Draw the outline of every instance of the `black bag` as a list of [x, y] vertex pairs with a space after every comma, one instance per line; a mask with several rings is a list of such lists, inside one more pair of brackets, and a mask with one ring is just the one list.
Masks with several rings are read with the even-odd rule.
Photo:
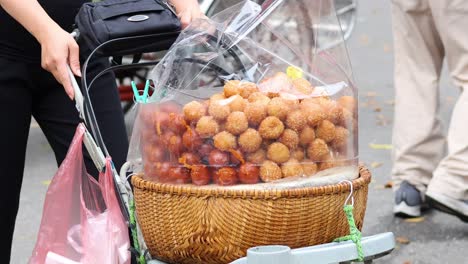
[[[116, 56], [158, 51], [168, 49], [173, 43], [177, 37], [181, 29], [180, 21], [170, 5], [164, 0], [106, 0], [100, 2], [86, 3], [82, 6], [75, 19], [76, 25], [79, 31], [79, 42], [84, 41], [87, 46], [92, 50], [99, 48], [95, 53], [102, 56]], [[102, 43], [106, 44], [99, 47]]]

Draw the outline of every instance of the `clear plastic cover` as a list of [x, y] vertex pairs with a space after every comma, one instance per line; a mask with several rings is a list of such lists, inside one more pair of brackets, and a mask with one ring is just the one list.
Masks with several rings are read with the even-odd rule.
[[291, 188], [335, 183], [340, 180], [356, 178], [358, 174], [357, 127], [357, 92], [353, 84], [350, 64], [339, 23], [331, 0], [318, 0], [309, 2], [294, 0], [282, 1], [266, 1], [261, 5], [249, 0], [219, 13], [210, 20], [197, 20], [186, 29], [151, 74], [155, 90], [148, 103], [139, 105], [128, 160], [141, 160], [141, 167], [134, 169], [144, 172], [145, 179], [163, 183], [204, 185], [209, 187], [228, 186], [232, 188]]

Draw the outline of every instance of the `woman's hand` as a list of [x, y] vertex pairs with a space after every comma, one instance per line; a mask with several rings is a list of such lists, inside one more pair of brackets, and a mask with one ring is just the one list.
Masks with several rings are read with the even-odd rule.
[[197, 0], [171, 0], [170, 2], [173, 4], [175, 8], [182, 25], [182, 28], [186, 28], [194, 19], [202, 18], [206, 18], [206, 17], [201, 10]]
[[66, 66], [69, 65], [73, 73], [78, 76], [81, 76], [79, 57], [79, 46], [71, 35], [56, 25], [49, 27], [49, 30], [45, 30], [38, 38], [42, 49], [41, 64], [44, 69], [52, 73], [59, 83], [61, 83], [70, 99], [74, 99], [74, 91], [69, 74]]

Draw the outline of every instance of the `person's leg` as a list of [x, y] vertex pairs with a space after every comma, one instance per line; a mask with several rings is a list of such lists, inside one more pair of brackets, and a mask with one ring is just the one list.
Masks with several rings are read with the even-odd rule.
[[0, 132], [0, 146], [2, 150], [0, 157], [0, 165], [2, 172], [2, 183], [3, 189], [0, 193], [0, 209], [3, 215], [0, 217], [1, 229], [0, 238], [1, 242], [0, 253], [0, 263], [10, 263], [10, 258], [12, 241], [17, 213], [19, 205], [20, 193], [23, 176], [27, 141], [31, 118], [31, 103], [30, 86], [27, 75], [27, 68], [25, 64], [0, 58], [0, 91], [0, 116], [3, 123]]
[[[52, 75], [44, 70], [38, 68], [35, 72], [35, 100], [33, 103], [33, 115], [44, 132], [55, 153], [56, 158], [58, 165], [62, 162], [66, 155], [70, 143], [74, 135], [76, 128], [80, 121], [78, 113], [75, 106], [75, 102], [70, 100], [67, 96], [62, 86], [54, 79]], [[98, 81], [95, 88], [91, 93], [91, 97], [93, 102], [93, 106], [104, 141], [117, 169], [121, 167], [125, 161], [128, 147], [128, 139], [126, 134], [123, 116], [115, 82], [111, 75], [107, 75]], [[97, 171], [94, 165], [87, 155], [85, 162], [89, 173], [96, 177]], [[92, 67], [95, 71], [103, 66], [102, 62], [98, 65], [94, 63]]]
[[428, 195], [442, 195], [454, 200], [452, 204], [456, 205], [456, 200], [460, 201], [458, 208], [464, 216], [465, 221], [468, 221], [468, 121], [467, 117], [468, 109], [468, 36], [466, 27], [468, 26], [468, 1], [431, 0], [433, 14], [437, 28], [439, 28], [442, 41], [446, 51], [446, 58], [450, 74], [454, 81], [455, 85], [461, 88], [461, 93], [453, 110], [452, 116], [447, 138], [448, 142], [448, 154], [439, 164], [434, 173], [434, 177], [429, 186], [428, 191]]
[[[432, 173], [436, 166], [443, 156], [445, 149], [445, 138], [439, 115], [439, 99], [438, 84], [444, 53], [443, 46], [434, 23], [428, 0], [394, 0], [392, 7], [394, 46], [394, 60], [395, 112], [393, 134], [393, 166], [392, 175], [397, 205], [401, 204], [406, 209], [412, 209], [402, 213], [414, 216], [420, 215], [420, 205], [422, 201], [419, 194], [424, 192], [431, 179]], [[414, 204], [403, 204], [405, 197], [411, 196], [401, 192], [413, 192], [417, 196], [405, 201]], [[402, 209], [395, 208], [395, 213]], [[403, 186], [401, 182], [406, 182]]]

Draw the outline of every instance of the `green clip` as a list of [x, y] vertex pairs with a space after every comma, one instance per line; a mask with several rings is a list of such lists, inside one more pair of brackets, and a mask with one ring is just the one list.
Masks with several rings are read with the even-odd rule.
[[149, 88], [150, 84], [149, 80], [147, 80], [144, 88], [143, 95], [140, 95], [137, 87], [134, 81], [131, 82], [131, 85], [134, 93], [135, 99], [137, 103], [147, 103], [148, 97]]

